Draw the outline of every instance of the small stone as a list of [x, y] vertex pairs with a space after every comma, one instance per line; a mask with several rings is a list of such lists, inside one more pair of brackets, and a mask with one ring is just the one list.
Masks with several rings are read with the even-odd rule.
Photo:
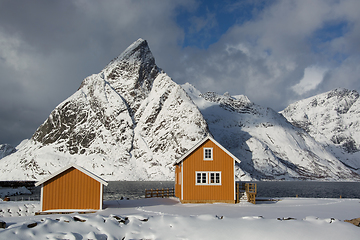
[[36, 222], [32, 223], [27, 225], [28, 228], [32, 228], [38, 225], [37, 224]]
[[75, 216], [73, 217], [74, 221], [79, 222], [85, 222], [86, 220], [78, 218], [78, 217]]
[[124, 218], [114, 215], [113, 218], [114, 218], [120, 223], [126, 224], [130, 221], [128, 221], [128, 217], [124, 217]]
[[296, 218], [289, 217], [285, 218], [284, 217], [282, 218], [278, 218], [276, 219], [280, 221], [287, 220], [296, 220]]
[[1, 228], [5, 229], [6, 227], [6, 222], [2, 221], [0, 221], [0, 228]]

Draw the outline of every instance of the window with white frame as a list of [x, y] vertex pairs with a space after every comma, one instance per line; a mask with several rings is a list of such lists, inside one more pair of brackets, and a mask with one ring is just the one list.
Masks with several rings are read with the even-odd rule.
[[203, 172], [197, 171], [196, 174], [196, 185], [221, 185], [221, 172], [215, 172], [201, 171]]
[[200, 185], [202, 184], [206, 184], [208, 183], [207, 178], [208, 180], [207, 175], [207, 173], [205, 172], [196, 172], [196, 184]]
[[204, 160], [213, 160], [213, 148], [204, 148]]

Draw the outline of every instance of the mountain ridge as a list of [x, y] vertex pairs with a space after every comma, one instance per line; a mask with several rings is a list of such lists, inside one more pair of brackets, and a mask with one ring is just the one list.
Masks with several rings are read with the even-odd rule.
[[360, 154], [360, 137], [358, 137], [360, 133], [360, 104], [359, 93], [354, 90], [350, 90], [342, 88], [338, 88], [312, 97], [295, 102], [284, 109], [281, 113], [291, 123], [302, 128], [312, 136], [330, 152], [346, 165], [355, 171], [360, 174], [360, 164], [359, 160]]
[[281, 115], [269, 108], [262, 107], [253, 103], [245, 96], [241, 95], [234, 97], [227, 94], [219, 95], [212, 92], [203, 94], [198, 91], [190, 84], [184, 84], [183, 86], [199, 108], [208, 123], [210, 131], [218, 142], [224, 146], [242, 161], [238, 167], [249, 174], [250, 177], [259, 180], [263, 179], [284, 180], [309, 179], [314, 180], [328, 179], [337, 180], [344, 178], [350, 180], [353, 178], [358, 179], [360, 178], [329, 153], [302, 129], [292, 125]]
[[240, 159], [241, 163], [236, 165], [235, 174], [237, 180], [325, 180], [346, 181], [359, 180], [360, 176], [337, 159], [323, 144], [319, 144], [305, 129], [293, 125], [282, 115], [269, 108], [262, 107], [253, 103], [244, 95], [231, 96], [227, 93], [220, 95], [214, 92], [201, 93], [190, 84], [178, 85], [157, 65], [146, 40], [138, 39], [122, 53], [108, 64], [98, 73], [85, 78], [76, 92], [57, 106], [37, 130], [29, 141], [22, 143], [18, 151], [0, 160], [0, 180], [38, 180], [71, 163], [75, 163], [108, 180], [174, 180], [173, 162], [199, 141], [209, 134], [227, 149]]

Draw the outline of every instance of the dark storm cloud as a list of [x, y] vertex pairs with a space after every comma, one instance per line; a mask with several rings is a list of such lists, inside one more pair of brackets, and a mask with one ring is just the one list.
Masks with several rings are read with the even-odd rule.
[[157, 1], [110, 1], [104, 2], [79, 0], [79, 1], [4, 1], [0, 3], [0, 99], [0, 143], [9, 143], [15, 145], [25, 138], [30, 138], [35, 130], [58, 104], [75, 92], [85, 77], [98, 72], [112, 59], [116, 57], [128, 46], [134, 41], [141, 37], [148, 40], [151, 48], [161, 67], [161, 61], [168, 62], [179, 49], [178, 44], [183, 38], [183, 31], [176, 26], [173, 15], [176, 8], [183, 8], [192, 7], [192, 1], [173, 1], [169, 2]]

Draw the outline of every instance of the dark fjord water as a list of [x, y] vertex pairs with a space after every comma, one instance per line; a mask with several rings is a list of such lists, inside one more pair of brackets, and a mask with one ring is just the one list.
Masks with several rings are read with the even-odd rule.
[[273, 182], [256, 182], [257, 184], [258, 193], [257, 196], [262, 197], [269, 197], [273, 198], [280, 197], [296, 197], [297, 194], [298, 197], [313, 198], [339, 198], [340, 196], [344, 198], [360, 198], [360, 182], [325, 182], [303, 181], [277, 181]]
[[[284, 197], [297, 197], [314, 198], [339, 198], [340, 196], [344, 198], [360, 198], [360, 182], [324, 182], [302, 181], [273, 181], [269, 182], [257, 182], [257, 197], [267, 197], [271, 198]], [[104, 200], [111, 200], [120, 199], [121, 197], [133, 199], [139, 198], [143, 198], [145, 193], [145, 189], [149, 189], [174, 188], [174, 182], [168, 181], [160, 182], [147, 181], [143, 182], [109, 182], [109, 184], [104, 191]]]
[[[269, 182], [257, 182], [257, 196], [260, 197], [276, 198], [281, 197], [297, 197], [314, 198], [339, 198], [340, 196], [344, 198], [360, 198], [360, 182], [324, 182], [302, 181], [271, 181]], [[151, 189], [174, 188], [174, 182], [170, 181], [111, 181], [108, 186], [104, 187], [104, 200], [117, 200], [123, 198], [135, 199], [144, 198], [145, 193], [145, 189]], [[38, 187], [33, 189], [32, 188], [33, 194], [29, 196], [23, 196], [25, 195], [11, 197], [12, 200], [27, 200], [31, 198], [31, 200], [40, 200], [40, 188]]]

